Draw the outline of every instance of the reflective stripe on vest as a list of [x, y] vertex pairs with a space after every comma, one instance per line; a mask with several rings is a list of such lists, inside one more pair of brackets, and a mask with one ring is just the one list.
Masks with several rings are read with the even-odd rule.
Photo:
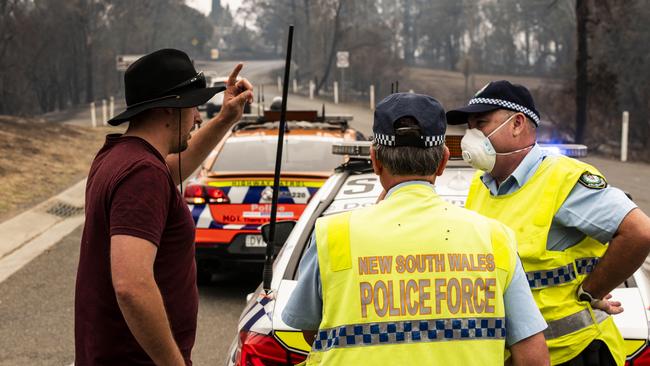
[[599, 261], [599, 258], [595, 257], [590, 257], [592, 258], [582, 258], [578, 259], [575, 261], [576, 267], [578, 274], [583, 275], [587, 274], [592, 272]]
[[599, 260], [596, 256], [591, 258], [583, 258], [575, 260], [575, 270], [574, 267], [574, 263], [548, 270], [534, 271], [525, 272], [530, 288], [534, 289], [563, 284], [572, 281], [576, 278], [576, 272], [580, 275], [584, 275], [592, 272]]
[[530, 287], [533, 289], [557, 285], [572, 281], [576, 278], [575, 271], [572, 263], [568, 264], [569, 265], [547, 270], [526, 272], [526, 276]]
[[[560, 319], [548, 322], [548, 327], [543, 331], [544, 335], [547, 340], [557, 338], [574, 332], [594, 324], [594, 319], [592, 319], [589, 309], [585, 309], [579, 312]], [[594, 308], [594, 313], [595, 323], [600, 323], [608, 318], [608, 314], [603, 311]]]
[[333, 328], [319, 330], [313, 345], [313, 351], [327, 351], [331, 349], [372, 345], [443, 341], [454, 340], [497, 339], [504, 339], [506, 335], [505, 318], [470, 318], [417, 320], [358, 324], [341, 326]]

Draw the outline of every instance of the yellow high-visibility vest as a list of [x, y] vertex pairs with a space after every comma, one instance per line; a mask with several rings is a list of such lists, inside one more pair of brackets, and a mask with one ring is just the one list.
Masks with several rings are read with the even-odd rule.
[[514, 234], [502, 224], [446, 202], [436, 195], [432, 187], [420, 183], [399, 187], [385, 200], [374, 206], [318, 219], [316, 226], [316, 241], [322, 286], [323, 315], [317, 336], [307, 361], [307, 365], [402, 365], [432, 363], [443, 365], [503, 365], [505, 341], [505, 313], [503, 295], [511, 280], [516, 264], [516, 252]]
[[531, 178], [518, 191], [494, 197], [480, 179], [482, 172], [477, 172], [472, 182], [466, 204], [467, 208], [500, 221], [510, 227], [516, 234], [519, 255], [535, 300], [549, 326], [544, 333], [550, 353], [552, 365], [572, 360], [594, 340], [599, 339], [606, 343], [618, 365], [623, 365], [625, 360], [623, 340], [612, 318], [600, 310], [593, 310], [587, 302], [578, 301], [576, 293], [579, 286], [593, 269], [607, 249], [607, 245], [587, 236], [577, 244], [563, 251], [547, 250], [547, 238], [553, 218], [583, 173], [588, 172], [601, 175], [594, 167], [574, 159], [562, 156], [547, 156]]

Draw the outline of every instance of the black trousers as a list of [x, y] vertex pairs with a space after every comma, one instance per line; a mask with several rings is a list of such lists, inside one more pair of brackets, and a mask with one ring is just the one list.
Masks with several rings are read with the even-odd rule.
[[557, 366], [616, 366], [616, 363], [606, 344], [600, 340], [594, 340], [577, 356], [573, 359]]

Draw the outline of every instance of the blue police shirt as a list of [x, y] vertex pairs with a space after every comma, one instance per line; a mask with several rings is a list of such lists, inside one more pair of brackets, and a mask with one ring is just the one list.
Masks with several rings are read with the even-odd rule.
[[[591, 189], [577, 182], [572, 190], [554, 217], [549, 232], [547, 240], [547, 250], [562, 251], [577, 244], [587, 236], [594, 238], [602, 243], [606, 243], [610, 241], [624, 218], [630, 211], [637, 207], [621, 190], [611, 186], [601, 189]], [[525, 184], [534, 174], [546, 156], [553, 155], [549, 152], [544, 150], [536, 144], [529, 152], [512, 174], [498, 186], [496, 180], [487, 172], [480, 177], [482, 181], [494, 197], [515, 192]]]
[[[298, 282], [282, 314], [283, 321], [288, 325], [297, 329], [312, 330], [318, 329], [322, 318], [322, 291], [317, 253], [317, 247], [315, 243], [315, 237], [312, 233], [310, 241], [299, 266]], [[506, 342], [509, 346], [544, 330], [547, 326], [533, 298], [521, 264], [517, 257], [517, 265], [510, 284], [504, 294], [506, 322]], [[424, 184], [432, 186], [428, 183], [420, 181], [413, 181], [399, 184], [388, 191], [386, 198], [397, 189], [409, 184]]]

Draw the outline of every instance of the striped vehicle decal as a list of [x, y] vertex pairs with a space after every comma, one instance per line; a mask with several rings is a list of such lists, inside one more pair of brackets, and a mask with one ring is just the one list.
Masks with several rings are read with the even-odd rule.
[[[275, 302], [272, 298], [267, 297], [260, 293], [255, 300], [249, 310], [244, 314], [240, 320], [239, 326], [240, 330], [247, 331], [251, 329], [256, 323], [262, 319], [270, 321]], [[268, 317], [264, 317], [265, 314]]]
[[[272, 181], [263, 180], [263, 181], [225, 181], [209, 182], [208, 185], [216, 187], [223, 191], [228, 197], [231, 204], [247, 204], [270, 203], [270, 198], [264, 199], [263, 193], [267, 190], [272, 193]], [[313, 196], [323, 184], [323, 182], [302, 182], [282, 181], [279, 193], [279, 203], [290, 204], [306, 204], [312, 195]], [[257, 183], [268, 183], [268, 185], [257, 185]]]
[[250, 225], [240, 224], [223, 224], [215, 222], [212, 217], [209, 207], [209, 205], [194, 205], [188, 204], [188, 207], [192, 215], [196, 228], [201, 229], [214, 229], [237, 230], [260, 230], [261, 225], [254, 224]]

